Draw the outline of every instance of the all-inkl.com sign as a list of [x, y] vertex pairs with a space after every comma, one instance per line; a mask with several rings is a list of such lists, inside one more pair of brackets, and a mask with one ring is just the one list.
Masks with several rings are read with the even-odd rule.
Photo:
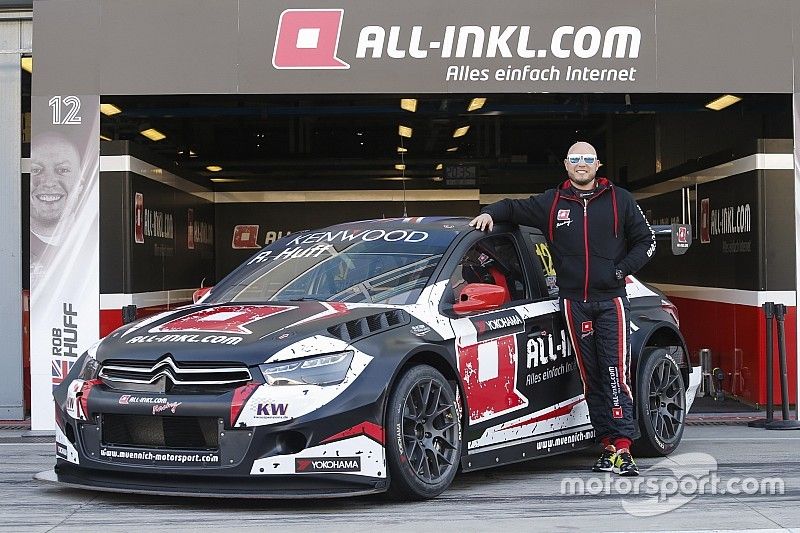
[[[620, 89], [649, 82], [653, 72], [652, 29], [646, 16], [636, 21], [630, 15], [619, 17], [608, 15], [587, 18], [585, 11], [556, 19], [543, 17], [533, 6], [529, 5], [517, 16], [495, 15], [468, 17], [451, 11], [439, 17], [411, 18], [406, 14], [378, 13], [366, 18], [362, 10], [338, 8], [322, 9], [285, 9], [278, 18], [271, 66], [278, 70], [308, 70], [351, 71], [352, 75], [383, 71], [427, 74], [425, 80], [414, 79], [418, 92], [420, 83], [430, 85], [431, 90], [454, 84], [472, 84], [476, 89], [508, 91], [511, 85], [521, 90], [553, 90], [564, 84], [582, 84], [586, 89], [616, 87]], [[325, 74], [319, 72], [317, 79], [324, 80]]]

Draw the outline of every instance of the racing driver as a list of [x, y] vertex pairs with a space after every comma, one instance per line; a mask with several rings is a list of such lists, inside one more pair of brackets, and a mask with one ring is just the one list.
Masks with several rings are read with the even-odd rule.
[[629, 337], [629, 305], [625, 288], [625, 276], [635, 273], [651, 259], [655, 251], [655, 237], [642, 211], [629, 192], [596, 175], [599, 165], [595, 148], [587, 142], [579, 142], [570, 147], [564, 163], [568, 177], [560, 186], [528, 199], [505, 199], [487, 206], [469, 223], [478, 230], [492, 230], [494, 222], [510, 222], [539, 228], [544, 234], [553, 252], [561, 306], [576, 354], [592, 424], [603, 447], [602, 454], [593, 467], [593, 471], [612, 471], [622, 476], [636, 476], [640, 474], [629, 450], [634, 436], [633, 407], [628, 366], [630, 356]]

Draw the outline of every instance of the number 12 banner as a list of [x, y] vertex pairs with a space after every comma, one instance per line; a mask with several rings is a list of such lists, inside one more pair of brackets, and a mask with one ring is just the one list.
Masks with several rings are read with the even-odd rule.
[[99, 337], [99, 96], [58, 95], [32, 98], [32, 131], [30, 177], [30, 281], [32, 430], [50, 430], [54, 428], [52, 389], [63, 381], [77, 358]]

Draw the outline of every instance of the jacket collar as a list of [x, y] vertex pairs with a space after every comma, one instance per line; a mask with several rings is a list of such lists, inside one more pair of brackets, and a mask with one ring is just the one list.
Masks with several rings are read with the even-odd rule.
[[[613, 184], [607, 179], [603, 177], [596, 177], [596, 190], [598, 194], [604, 191], [604, 190], [612, 188]], [[563, 196], [570, 196], [574, 197], [574, 194], [572, 192], [570, 179], [568, 177], [559, 187], [559, 193]]]

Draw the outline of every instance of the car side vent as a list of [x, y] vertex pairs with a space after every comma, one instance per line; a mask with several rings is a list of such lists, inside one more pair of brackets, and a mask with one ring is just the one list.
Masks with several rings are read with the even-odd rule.
[[345, 341], [349, 342], [370, 334], [390, 328], [409, 323], [411, 318], [402, 310], [392, 310], [350, 321], [328, 328], [329, 333]]

